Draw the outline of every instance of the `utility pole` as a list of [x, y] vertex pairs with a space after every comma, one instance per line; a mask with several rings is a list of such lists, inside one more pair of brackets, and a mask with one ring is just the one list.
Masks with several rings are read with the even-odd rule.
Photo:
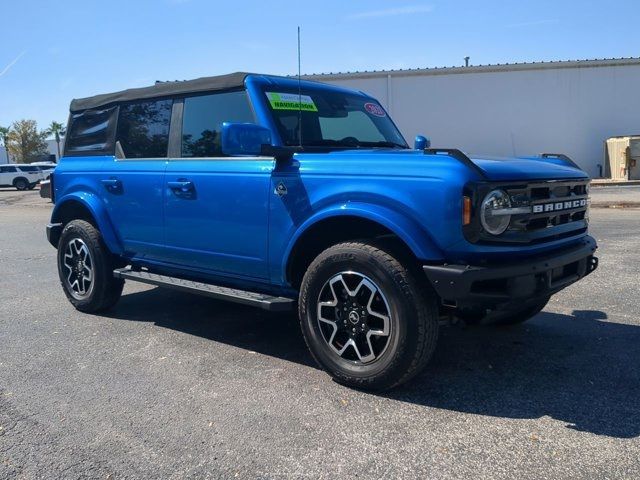
[[7, 140], [9, 130], [4, 128], [0, 128], [0, 140], [2, 141], [4, 149], [5, 149], [7, 160], [7, 164], [10, 164], [11, 162]]

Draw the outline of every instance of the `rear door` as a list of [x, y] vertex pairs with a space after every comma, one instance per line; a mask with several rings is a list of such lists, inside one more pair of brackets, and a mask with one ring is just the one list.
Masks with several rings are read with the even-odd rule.
[[268, 204], [271, 173], [274, 167], [274, 159], [265, 157], [227, 157], [222, 154], [220, 134], [223, 122], [254, 122], [254, 115], [245, 91], [232, 91], [184, 98], [179, 152], [169, 160], [165, 178], [165, 240], [173, 261], [183, 266], [222, 275], [267, 279]]
[[43, 179], [40, 169], [37, 166], [25, 165], [18, 168], [24, 175], [31, 184], [35, 183]]
[[127, 255], [147, 260], [160, 260], [164, 259], [163, 236], [163, 180], [167, 162], [168, 141], [172, 107], [172, 99], [163, 99], [128, 103], [120, 106], [116, 134], [116, 158], [105, 161], [102, 171], [100, 193], [108, 210], [112, 222], [122, 242]]

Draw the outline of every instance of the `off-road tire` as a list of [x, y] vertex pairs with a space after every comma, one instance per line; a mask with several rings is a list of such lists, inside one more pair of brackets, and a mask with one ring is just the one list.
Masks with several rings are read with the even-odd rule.
[[22, 191], [27, 190], [29, 186], [29, 182], [25, 178], [19, 177], [14, 180], [13, 184], [16, 189], [20, 191]]
[[[386, 249], [368, 241], [354, 241], [335, 245], [322, 252], [311, 264], [304, 275], [299, 296], [299, 316], [303, 335], [310, 351], [317, 363], [339, 383], [359, 389], [378, 391], [388, 390], [408, 381], [421, 371], [428, 362], [436, 348], [439, 321], [437, 296], [427, 281], [423, 281]], [[389, 305], [391, 329], [387, 345], [379, 357], [370, 363], [351, 361], [341, 357], [331, 348], [320, 330], [317, 308], [321, 292], [327, 281], [341, 272], [357, 272], [371, 279], [384, 293]]]
[[[77, 310], [88, 313], [92, 313], [105, 310], [116, 304], [120, 297], [124, 286], [124, 280], [113, 278], [113, 271], [119, 263], [117, 259], [107, 248], [98, 229], [88, 222], [83, 220], [71, 220], [63, 229], [58, 246], [58, 271], [62, 287], [67, 297]], [[65, 250], [70, 241], [78, 237], [87, 247], [91, 256], [93, 272], [93, 286], [89, 293], [83, 298], [76, 298], [66, 280], [67, 271], [64, 265]]]
[[519, 310], [503, 314], [499, 314], [494, 318], [489, 318], [489, 323], [494, 325], [505, 326], [515, 325], [523, 323], [534, 317], [544, 309], [548, 302], [550, 297], [546, 297], [538, 301]]

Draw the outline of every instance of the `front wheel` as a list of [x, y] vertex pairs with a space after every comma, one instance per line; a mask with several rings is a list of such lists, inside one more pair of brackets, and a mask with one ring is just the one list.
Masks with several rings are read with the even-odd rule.
[[99, 231], [89, 222], [82, 220], [73, 220], [66, 225], [61, 235], [58, 246], [58, 268], [59, 276], [64, 292], [71, 303], [80, 311], [91, 313], [107, 309], [114, 305], [119, 299], [123, 290], [124, 280], [113, 278], [113, 271], [115, 264], [114, 258], [105, 245]]
[[303, 279], [299, 301], [299, 314], [303, 334], [314, 359], [338, 382], [353, 387], [371, 390], [386, 390], [402, 384], [417, 374], [427, 363], [435, 349], [438, 332], [438, 305], [436, 296], [427, 283], [419, 281], [409, 269], [390, 253], [372, 244], [363, 242], [349, 242], [336, 245], [324, 251], [312, 262]]

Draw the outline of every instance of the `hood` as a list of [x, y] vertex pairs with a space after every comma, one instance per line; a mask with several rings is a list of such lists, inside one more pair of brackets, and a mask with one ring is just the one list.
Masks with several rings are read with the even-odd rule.
[[474, 156], [469, 159], [492, 181], [533, 180], [560, 179], [573, 179], [588, 178], [588, 175], [583, 171], [568, 164], [563, 164], [554, 160], [542, 158], [532, 158], [528, 159], [520, 158], [506, 158], [494, 157]]
[[[487, 180], [497, 182], [516, 180], [549, 180], [589, 178], [585, 172], [557, 158], [532, 157], [528, 158], [490, 157], [474, 155], [467, 158], [477, 167]], [[427, 155], [421, 150], [363, 149], [342, 151], [341, 153], [353, 155], [366, 154], [370, 158], [374, 157], [389, 158], [393, 157], [394, 162], [402, 159], [411, 160], [411, 164], [417, 160], [427, 162], [435, 157], [449, 157], [459, 163], [455, 154], [447, 155], [445, 150], [432, 149], [438, 151], [438, 155]]]
[[464, 176], [471, 180], [476, 179], [480, 173], [484, 180], [500, 182], [505, 181], [519, 181], [573, 179], [588, 178], [587, 174], [581, 170], [571, 166], [552, 163], [541, 158], [535, 159], [511, 158], [491, 158], [476, 156], [469, 158], [458, 152], [449, 154], [446, 150], [438, 151], [438, 154], [428, 155], [423, 150], [373, 149], [354, 149], [352, 150], [335, 150], [323, 153], [320, 158], [317, 154], [304, 153], [295, 155], [307, 169], [311, 168], [310, 160], [314, 163], [312, 170], [338, 172], [353, 174], [388, 175], [442, 178], [456, 176]]

